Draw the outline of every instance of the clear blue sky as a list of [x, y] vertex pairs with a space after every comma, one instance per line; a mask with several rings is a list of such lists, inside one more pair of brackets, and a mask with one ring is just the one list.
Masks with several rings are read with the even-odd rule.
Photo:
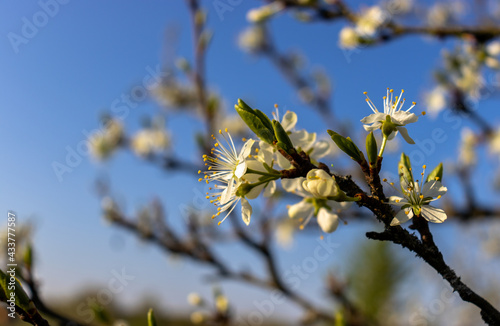
[[[106, 225], [101, 218], [99, 200], [93, 192], [93, 183], [97, 176], [106, 174], [131, 213], [156, 195], [164, 202], [173, 220], [179, 212], [178, 202], [189, 202], [197, 185], [196, 177], [162, 172], [127, 153], [120, 153], [104, 165], [93, 164], [87, 156], [59, 181], [52, 168], [53, 161], [64, 163], [69, 148], [76, 150], [78, 143], [85, 139], [85, 132], [98, 128], [98, 116], [124, 93], [140, 83], [148, 71], [173, 59], [172, 54], [191, 58], [191, 38], [187, 11], [183, 1], [69, 1], [44, 23], [37, 2], [16, 2], [11, 0], [0, 2], [0, 135], [3, 158], [0, 162], [0, 204], [2, 215], [9, 210], [16, 210], [21, 220], [31, 218], [36, 222], [36, 246], [43, 292], [50, 296], [67, 295], [89, 283], [104, 284], [111, 278], [110, 270], [125, 268], [140, 279], [127, 287], [122, 299], [130, 303], [147, 291], [166, 299], [166, 307], [183, 307], [187, 293], [196, 290], [208, 293], [211, 287], [201, 284], [200, 273], [206, 271], [197, 265], [169, 261], [156, 249], [140, 243], [127, 234]], [[333, 80], [335, 90], [333, 104], [337, 118], [350, 121], [361, 133], [360, 119], [369, 114], [362, 92], [367, 91], [378, 105], [387, 87], [406, 90], [406, 99], [420, 101], [424, 92], [432, 87], [431, 69], [439, 65], [442, 42], [414, 37], [405, 38], [381, 47], [366, 49], [352, 55], [349, 62], [337, 45], [339, 24], [299, 24], [286, 14], [271, 24], [280, 50], [300, 49], [307, 55], [309, 67], [323, 66]], [[323, 133], [327, 128], [317, 116], [299, 102], [295, 93], [267, 61], [250, 56], [238, 50], [237, 35], [246, 26], [245, 13], [259, 2], [246, 1], [220, 19], [208, 1], [209, 23], [215, 34], [208, 56], [208, 82], [226, 98], [228, 109], [239, 98], [244, 98], [269, 114], [275, 102], [284, 110], [291, 109], [299, 114], [299, 127]], [[421, 123], [408, 126], [413, 139], [423, 142], [434, 127], [442, 127], [448, 137], [425, 162], [431, 167], [443, 160], [454, 160], [459, 132], [451, 122], [425, 117]], [[178, 154], [189, 159], [197, 159], [189, 134], [202, 126], [191, 118], [172, 116], [167, 125], [173, 133]], [[352, 223], [341, 227], [334, 235], [343, 250], [332, 260], [339, 262], [363, 234], [370, 224]], [[317, 243], [300, 237], [291, 251], [285, 254], [281, 267], [285, 269], [308, 255]], [[128, 131], [137, 130], [141, 116], [155, 113], [160, 107], [146, 99], [124, 120]], [[9, 39], [9, 33], [22, 34], [26, 19], [33, 22], [34, 14], [42, 23], [16, 51]], [[435, 227], [446, 249], [457, 245], [456, 226]], [[332, 265], [325, 263], [302, 290], [312, 295], [319, 293], [320, 279]], [[480, 113], [498, 126], [500, 118], [492, 100], [480, 103]], [[477, 175], [478, 184], [489, 180], [495, 161], [489, 160], [481, 165], [487, 172]], [[164, 39], [166, 27], [176, 28], [180, 33], [177, 39], [166, 46]], [[252, 301], [236, 295], [241, 286], [231, 284], [228, 289], [244, 307]], [[241, 261], [237, 249], [220, 249], [228, 260]], [[396, 155], [384, 159], [384, 169], [396, 171]], [[252, 299], [266, 296], [265, 292], [252, 290]], [[410, 152], [419, 148], [402, 143], [404, 151]], [[461, 197], [461, 191], [450, 188], [452, 196]], [[124, 247], [117, 251], [111, 244], [119, 241]], [[425, 108], [417, 105], [417, 113]], [[181, 281], [166, 282], [175, 278]]]

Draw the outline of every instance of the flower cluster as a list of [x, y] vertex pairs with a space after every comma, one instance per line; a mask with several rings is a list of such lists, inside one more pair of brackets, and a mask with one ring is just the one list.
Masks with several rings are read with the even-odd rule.
[[[335, 145], [359, 164], [370, 179], [380, 170], [380, 163], [387, 143], [400, 133], [408, 144], [414, 144], [413, 139], [409, 136], [405, 126], [418, 120], [417, 114], [409, 112], [415, 105], [415, 101], [408, 109], [402, 110], [405, 103], [402, 90], [399, 96], [395, 96], [392, 89], [388, 89], [383, 99], [383, 111], [379, 111], [370, 98], [366, 95], [366, 100], [373, 113], [361, 120], [365, 130], [370, 132], [366, 141], [368, 163], [363, 153], [349, 137], [346, 138], [333, 131], [328, 131], [333, 141], [318, 140], [316, 134], [296, 129], [298, 118], [294, 112], [288, 111], [280, 118], [276, 108], [273, 120], [259, 110], [253, 109], [240, 99], [235, 108], [242, 120], [255, 134], [260, 140], [244, 139], [241, 147], [237, 145], [227, 130], [219, 130], [219, 136], [211, 135], [215, 143], [209, 155], [203, 155], [203, 159], [207, 167], [206, 171], [198, 171], [205, 176], [198, 180], [211, 184], [205, 197], [218, 208], [212, 219], [224, 213], [219, 225], [230, 215], [237, 205], [241, 202], [241, 217], [248, 226], [253, 210], [248, 200], [255, 199], [261, 194], [265, 197], [272, 197], [278, 189], [277, 180], [281, 179], [281, 191], [301, 197], [300, 201], [287, 206], [289, 218], [303, 229], [314, 217], [323, 232], [330, 233], [336, 230], [339, 224], [339, 212], [348, 208], [350, 202], [362, 200], [363, 194], [346, 194], [337, 181], [337, 177], [319, 160], [335, 151]], [[425, 167], [420, 179], [414, 180], [409, 158], [403, 153], [399, 164], [400, 188], [396, 189], [393, 182], [389, 184], [401, 195], [390, 197], [388, 203], [401, 208], [392, 219], [390, 226], [402, 224], [415, 216], [421, 217], [429, 222], [442, 223], [447, 217], [443, 210], [429, 205], [448, 191], [441, 183], [442, 173], [442, 163], [424, 179]], [[380, 128], [383, 138], [380, 150], [373, 133]], [[285, 226], [289, 235], [289, 222]], [[288, 241], [286, 235], [283, 241]]]

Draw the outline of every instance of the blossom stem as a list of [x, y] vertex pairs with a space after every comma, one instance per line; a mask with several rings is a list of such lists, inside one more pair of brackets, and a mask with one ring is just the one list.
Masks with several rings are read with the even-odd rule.
[[388, 139], [387, 136], [384, 135], [382, 143], [378, 156], [381, 157], [382, 157], [383, 153], [385, 149], [386, 145]]

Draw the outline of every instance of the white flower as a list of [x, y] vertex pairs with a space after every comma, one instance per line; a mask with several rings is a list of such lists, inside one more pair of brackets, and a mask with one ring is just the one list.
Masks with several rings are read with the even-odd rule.
[[202, 304], [203, 300], [199, 294], [197, 293], [190, 293], [187, 298], [188, 303], [193, 306], [199, 306]]
[[341, 29], [339, 36], [339, 46], [342, 48], [350, 49], [355, 48], [360, 44], [360, 38], [357, 32], [354, 28], [348, 26]]
[[91, 135], [89, 139], [90, 145], [90, 151], [93, 157], [99, 160], [103, 160], [109, 157], [119, 145], [123, 138], [124, 131], [121, 122], [115, 119], [111, 119], [107, 121], [103, 129], [96, 132]]
[[273, 2], [273, 3], [257, 8], [250, 10], [247, 14], [247, 19], [249, 22], [256, 23], [264, 22], [266, 20], [270, 18], [277, 13], [284, 9], [284, 5], [282, 3], [278, 2]]
[[447, 104], [446, 98], [446, 94], [445, 90], [441, 87], [437, 86], [439, 87], [434, 88], [431, 92], [427, 94], [425, 99], [428, 110], [432, 116], [437, 116], [437, 114], [445, 108]]
[[335, 197], [339, 195], [340, 189], [335, 180], [333, 176], [331, 176], [323, 170], [319, 169], [314, 169], [309, 171], [306, 178], [303, 182], [303, 188], [317, 198]]
[[[250, 154], [254, 141], [251, 139], [246, 142], [238, 154], [233, 141], [226, 128], [227, 137], [220, 129], [219, 132], [223, 137], [226, 143], [227, 147], [218, 139], [211, 152], [213, 156], [203, 155], [204, 160], [208, 166], [208, 171], [202, 172], [205, 174], [204, 178], [200, 178], [199, 181], [205, 180], [207, 184], [211, 181], [221, 183], [213, 185], [215, 193], [207, 193], [207, 199], [215, 197], [211, 202], [218, 207], [218, 212], [211, 217], [214, 218], [222, 212], [229, 211], [219, 224], [223, 222], [232, 211], [240, 200], [242, 205], [242, 219], [248, 226], [252, 210], [251, 206], [245, 198], [239, 197], [236, 193], [238, 188], [242, 183], [241, 179], [247, 170], [247, 158]], [[202, 173], [201, 169], [198, 173]]]
[[257, 52], [261, 50], [264, 44], [265, 40], [265, 35], [263, 27], [259, 25], [255, 25], [249, 27], [242, 32], [239, 36], [238, 41], [239, 46], [244, 50], [251, 53]]
[[312, 217], [316, 215], [318, 224], [324, 232], [329, 233], [335, 231], [338, 226], [338, 215], [334, 213], [346, 207], [350, 204], [346, 202], [340, 203], [332, 200], [318, 199], [311, 196], [311, 195], [303, 186], [306, 179], [302, 177], [298, 178], [292, 179], [282, 179], [282, 184], [284, 189], [305, 198], [301, 201], [288, 207], [288, 214], [290, 218], [299, 220], [301, 223], [300, 228], [303, 229], [309, 222]]
[[356, 29], [357, 33], [363, 36], [368, 36], [368, 37], [372, 36], [376, 33], [378, 28], [384, 23], [387, 18], [386, 14], [384, 12], [380, 7], [376, 6], [372, 6], [364, 11], [361, 16], [357, 19], [356, 24]]
[[491, 153], [494, 154], [499, 155], [500, 157], [500, 129], [497, 129], [493, 134], [493, 135], [489, 141], [489, 148]]
[[447, 192], [447, 188], [443, 186], [439, 180], [430, 180], [424, 183], [423, 181], [425, 170], [425, 164], [424, 167], [424, 171], [421, 175], [423, 180], [419, 183], [419, 180], [406, 180], [404, 177], [401, 181], [401, 191], [397, 190], [401, 193], [403, 197], [397, 196], [391, 196], [389, 199], [389, 203], [402, 208], [401, 209], [391, 222], [391, 226], [399, 225], [408, 221], [415, 215], [420, 215], [428, 221], [435, 223], [443, 223], [447, 218], [446, 213], [441, 209], [429, 205], [429, 203], [438, 199]]
[[168, 147], [169, 143], [169, 138], [165, 131], [160, 129], [145, 129], [138, 132], [134, 135], [132, 139], [131, 146], [134, 152], [138, 155], [144, 157], [156, 152], [161, 151]]
[[477, 161], [476, 148], [477, 140], [477, 136], [473, 133], [471, 129], [464, 127], [461, 132], [461, 137], [459, 145], [459, 149], [458, 162], [461, 166], [468, 167], [475, 165]]
[[389, 127], [390, 134], [386, 136], [391, 140], [399, 131], [407, 143], [414, 144], [414, 142], [408, 134], [407, 130], [404, 126], [410, 123], [416, 122], [418, 118], [415, 114], [408, 112], [417, 104], [413, 102], [411, 107], [405, 111], [401, 110], [406, 100], [402, 96], [404, 92], [402, 89], [400, 96], [394, 97], [393, 89], [387, 89], [387, 96], [383, 96], [383, 101], [384, 109], [383, 113], [378, 111], [375, 105], [368, 96], [364, 93], [367, 97], [366, 101], [374, 113], [360, 120], [364, 125], [364, 129], [367, 131], [371, 131], [383, 128], [385, 123], [387, 127]]

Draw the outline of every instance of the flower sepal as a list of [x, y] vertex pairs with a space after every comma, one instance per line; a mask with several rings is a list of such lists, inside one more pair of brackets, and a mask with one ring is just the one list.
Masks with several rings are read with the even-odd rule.
[[337, 133], [331, 130], [327, 130], [328, 134], [330, 135], [332, 139], [342, 151], [348, 155], [354, 160], [359, 163], [364, 161], [364, 155], [349, 137], [344, 137]]

